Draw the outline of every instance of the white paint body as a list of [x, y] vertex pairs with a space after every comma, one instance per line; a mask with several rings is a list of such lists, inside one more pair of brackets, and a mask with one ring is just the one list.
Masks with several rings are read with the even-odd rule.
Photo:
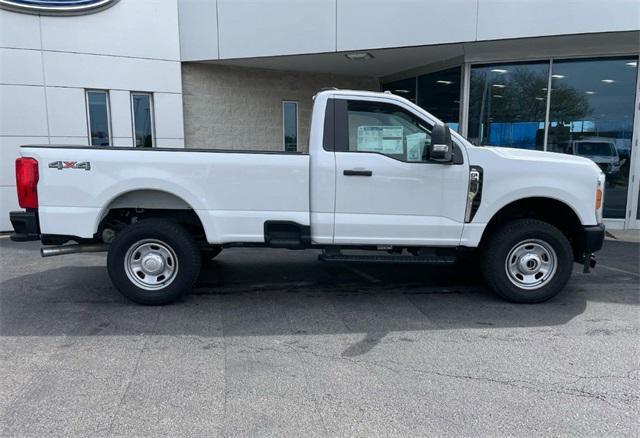
[[[99, 223], [111, 207], [193, 208], [203, 224], [208, 242], [215, 244], [245, 242], [264, 243], [264, 222], [269, 221], [289, 221], [311, 227], [312, 243], [320, 245], [379, 245], [477, 247], [488, 222], [503, 207], [517, 200], [533, 197], [549, 198], [563, 202], [573, 210], [583, 225], [598, 225], [598, 213], [595, 209], [595, 192], [602, 172], [587, 158], [523, 150], [473, 146], [454, 132], [453, 139], [462, 151], [464, 165], [402, 162], [376, 153], [329, 152], [323, 149], [324, 115], [328, 98], [384, 101], [401, 107], [433, 125], [437, 119], [409, 101], [389, 94], [351, 91], [325, 91], [316, 95], [312, 119], [309, 155], [277, 153], [248, 153], [213, 151], [32, 147], [21, 147], [21, 155], [38, 159], [40, 176], [38, 187], [40, 228], [43, 234], [66, 235], [90, 238], [97, 232]], [[481, 166], [484, 174], [482, 202], [471, 223], [464, 222], [470, 165]], [[91, 162], [91, 170], [49, 168], [48, 164], [57, 161]], [[345, 169], [372, 169], [373, 176], [365, 178], [342, 175]]]

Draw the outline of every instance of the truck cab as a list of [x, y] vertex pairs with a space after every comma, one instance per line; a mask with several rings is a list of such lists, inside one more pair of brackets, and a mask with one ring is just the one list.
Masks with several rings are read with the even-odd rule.
[[[423, 112], [417, 112], [414, 105], [391, 94], [340, 91], [332, 93], [326, 92], [316, 96], [311, 133], [311, 191], [312, 237], [314, 241], [338, 245], [455, 246], [459, 245], [463, 229], [469, 182], [469, 163], [464, 146], [447, 131], [447, 138], [431, 138], [434, 127], [444, 131], [443, 123]], [[433, 140], [437, 143], [447, 143], [446, 156], [434, 157]], [[316, 121], [323, 121], [323, 126], [315, 126]]]

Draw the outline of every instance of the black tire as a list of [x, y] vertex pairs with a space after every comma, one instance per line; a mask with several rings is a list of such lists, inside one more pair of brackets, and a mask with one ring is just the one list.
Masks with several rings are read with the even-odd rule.
[[[113, 283], [122, 294], [134, 302], [144, 305], [161, 305], [168, 304], [180, 298], [183, 294], [191, 289], [199, 274], [201, 265], [200, 250], [189, 233], [181, 226], [171, 221], [160, 219], [146, 219], [129, 226], [119, 233], [109, 247], [107, 262], [108, 272]], [[168, 284], [158, 283], [153, 290], [146, 289], [135, 282], [142, 284], [145, 280], [151, 282], [152, 274], [147, 280], [145, 273], [134, 273], [132, 268], [127, 268], [125, 260], [135, 259], [136, 255], [141, 260], [139, 253], [134, 252], [134, 248], [141, 248], [141, 244], [154, 250], [154, 241], [159, 255], [167, 254], [165, 261], [161, 266], [174, 266], [174, 270], [171, 274], [166, 276]], [[136, 274], [141, 278], [135, 281]], [[162, 273], [156, 279], [162, 279]], [[127, 254], [131, 248], [131, 255]]]
[[[565, 286], [571, 275], [574, 261], [572, 248], [567, 238], [559, 229], [548, 223], [533, 219], [519, 219], [504, 224], [489, 237], [483, 249], [481, 262], [483, 275], [487, 283], [496, 294], [509, 301], [519, 303], [538, 303], [543, 302], [557, 295]], [[517, 248], [532, 248], [531, 243], [539, 246], [543, 253], [550, 248], [554, 251], [547, 251], [547, 257], [555, 258], [555, 267], [554, 274], [545, 279], [545, 274], [541, 275], [539, 281], [541, 285], [525, 284], [527, 280], [521, 273], [511, 274], [519, 265], [515, 261], [522, 261], [526, 266], [526, 259], [516, 257]], [[531, 262], [532, 268], [540, 258], [544, 260], [544, 256]], [[534, 281], [537, 274], [528, 277], [530, 281]], [[511, 263], [507, 265], [507, 258], [511, 258]], [[515, 284], [520, 281], [522, 286]], [[531, 290], [526, 287], [536, 287]]]
[[222, 247], [220, 246], [213, 246], [211, 247], [207, 247], [203, 249], [201, 249], [201, 254], [202, 262], [205, 263], [212, 262], [222, 251]]

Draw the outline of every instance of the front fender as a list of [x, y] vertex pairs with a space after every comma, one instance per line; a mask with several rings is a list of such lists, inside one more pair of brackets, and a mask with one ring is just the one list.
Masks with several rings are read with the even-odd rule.
[[487, 224], [499, 211], [508, 205], [515, 202], [531, 198], [544, 198], [554, 200], [562, 203], [568, 206], [576, 215], [582, 224], [587, 224], [594, 225], [595, 215], [595, 210], [586, 210], [584, 207], [584, 200], [574, 194], [560, 188], [559, 187], [525, 187], [504, 193], [494, 198], [487, 200], [483, 198], [482, 203], [473, 221], [475, 223]]

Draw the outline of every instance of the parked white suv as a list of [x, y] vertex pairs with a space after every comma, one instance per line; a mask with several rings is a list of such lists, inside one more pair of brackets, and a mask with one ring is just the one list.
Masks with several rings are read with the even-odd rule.
[[621, 165], [621, 161], [617, 150], [614, 141], [607, 138], [586, 138], [574, 141], [572, 145], [573, 154], [588, 158], [597, 164], [605, 174], [607, 178], [613, 178], [619, 176]]
[[[199, 274], [202, 256], [209, 258], [230, 247], [322, 248], [321, 260], [328, 262], [454, 263], [460, 253], [476, 253], [488, 285], [502, 297], [516, 302], [537, 303], [555, 296], [568, 281], [575, 260], [587, 269], [595, 263], [592, 256], [603, 244], [602, 210], [604, 175], [591, 160], [576, 156], [515, 149], [473, 146], [430, 114], [404, 98], [385, 93], [330, 90], [315, 95], [308, 153], [53, 146], [23, 146], [15, 167], [20, 205], [27, 211], [11, 212], [15, 240], [41, 239], [43, 256], [86, 251], [108, 251], [107, 267], [113, 283], [125, 296], [141, 304], [162, 304], [171, 302], [190, 289]], [[353, 250], [372, 250], [370, 257], [348, 253]]]

